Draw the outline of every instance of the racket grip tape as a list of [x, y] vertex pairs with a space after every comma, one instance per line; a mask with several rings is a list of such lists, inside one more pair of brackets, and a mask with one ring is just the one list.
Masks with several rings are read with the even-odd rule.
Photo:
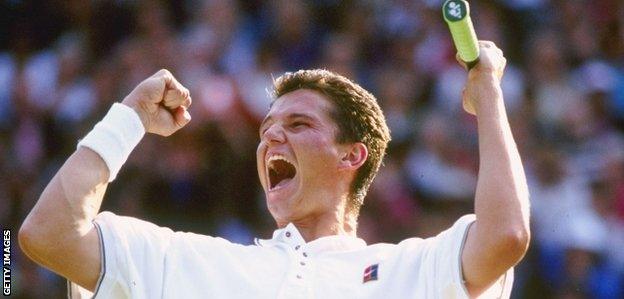
[[477, 37], [470, 16], [470, 10], [468, 2], [464, 0], [447, 0], [443, 6], [443, 16], [448, 25], [456, 48], [460, 59], [466, 63], [469, 70], [479, 62], [479, 49]]

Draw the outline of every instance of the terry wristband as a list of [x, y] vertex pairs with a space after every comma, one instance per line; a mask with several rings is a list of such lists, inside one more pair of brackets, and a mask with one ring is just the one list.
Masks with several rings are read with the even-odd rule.
[[123, 164], [125, 163], [131, 152], [141, 140], [145, 133], [145, 129], [137, 113], [131, 108], [125, 105], [118, 103], [114, 103], [104, 118], [78, 143], [78, 147], [82, 146], [90, 149], [94, 151], [103, 159], [109, 170], [109, 182], [113, 181]]

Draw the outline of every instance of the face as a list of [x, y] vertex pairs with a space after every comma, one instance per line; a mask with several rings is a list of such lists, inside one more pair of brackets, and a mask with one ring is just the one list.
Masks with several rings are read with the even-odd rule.
[[335, 143], [338, 128], [329, 115], [333, 104], [321, 94], [313, 90], [301, 89], [286, 94], [275, 100], [269, 112], [260, 127], [260, 141], [257, 151], [257, 165], [259, 177], [266, 195], [267, 204], [270, 212], [279, 225], [309, 217], [314, 217], [336, 209], [340, 195], [348, 191], [348, 183], [341, 183], [347, 180], [349, 173], [341, 167], [347, 146]]

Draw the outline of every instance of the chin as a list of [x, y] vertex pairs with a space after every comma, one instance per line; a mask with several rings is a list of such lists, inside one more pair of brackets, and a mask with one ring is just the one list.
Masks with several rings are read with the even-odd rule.
[[284, 211], [290, 210], [290, 203], [293, 201], [289, 198], [287, 198], [274, 194], [266, 194], [266, 198], [267, 206], [272, 215], [282, 215], [286, 212]]
[[297, 205], [295, 196], [285, 197], [287, 196], [281, 196], [277, 194], [266, 194], [267, 207], [270, 213], [278, 224], [286, 224], [291, 221], [294, 217], [295, 210], [297, 209]]

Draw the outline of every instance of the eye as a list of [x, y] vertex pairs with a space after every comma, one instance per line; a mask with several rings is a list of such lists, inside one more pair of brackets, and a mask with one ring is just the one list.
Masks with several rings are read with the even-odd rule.
[[309, 124], [305, 122], [299, 121], [295, 121], [290, 124], [291, 128], [297, 129], [305, 127], [309, 127]]
[[260, 127], [259, 132], [260, 137], [262, 137], [265, 133], [268, 130], [269, 126], [265, 126], [267, 125]]

